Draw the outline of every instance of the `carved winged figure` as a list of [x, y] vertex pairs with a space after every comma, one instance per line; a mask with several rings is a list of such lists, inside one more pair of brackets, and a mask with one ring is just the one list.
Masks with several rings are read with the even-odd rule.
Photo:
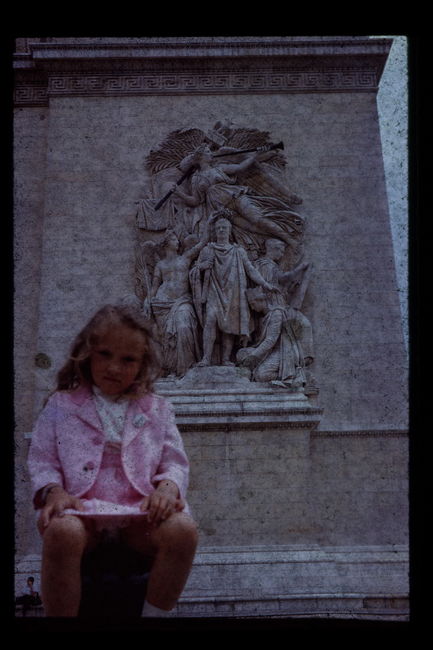
[[[196, 233], [200, 235], [207, 218], [217, 211], [228, 207], [233, 213], [233, 236], [236, 242], [242, 245], [249, 251], [258, 251], [267, 237], [276, 237], [293, 247], [300, 246], [304, 228], [304, 218], [293, 208], [302, 201], [287, 189], [284, 176], [285, 158], [280, 152], [269, 150], [269, 133], [253, 129], [239, 128], [217, 122], [212, 131], [205, 132], [199, 129], [186, 129], [172, 132], [157, 150], [150, 152], [146, 160], [146, 167], [151, 179], [151, 195], [141, 202], [142, 223], [155, 230], [171, 227], [179, 233]], [[157, 203], [168, 191], [172, 195], [156, 213], [154, 208]], [[181, 176], [193, 168], [192, 174], [180, 185], [175, 184]], [[249, 153], [243, 153], [244, 149], [257, 149]]]

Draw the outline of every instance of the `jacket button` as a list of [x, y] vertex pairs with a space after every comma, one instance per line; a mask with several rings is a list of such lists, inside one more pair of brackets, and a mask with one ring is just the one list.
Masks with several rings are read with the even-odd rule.
[[93, 462], [88, 462], [83, 468], [84, 471], [91, 471], [93, 470], [95, 466]]

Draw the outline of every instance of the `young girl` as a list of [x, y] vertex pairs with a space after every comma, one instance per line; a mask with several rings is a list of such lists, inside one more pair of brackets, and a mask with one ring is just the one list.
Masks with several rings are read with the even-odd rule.
[[124, 541], [133, 548], [153, 558], [143, 615], [162, 616], [174, 607], [190, 572], [197, 542], [197, 531], [185, 500], [189, 468], [182, 441], [174, 420], [172, 408], [166, 400], [150, 391], [157, 375], [155, 359], [148, 333], [140, 315], [130, 307], [107, 306], [100, 309], [75, 339], [69, 359], [58, 374], [57, 389], [48, 400], [36, 423], [29, 453], [29, 466], [35, 508], [39, 510], [38, 527], [43, 540], [41, 588], [46, 616], [78, 616], [81, 588], [80, 567], [83, 554], [96, 544], [103, 528], [114, 528]]

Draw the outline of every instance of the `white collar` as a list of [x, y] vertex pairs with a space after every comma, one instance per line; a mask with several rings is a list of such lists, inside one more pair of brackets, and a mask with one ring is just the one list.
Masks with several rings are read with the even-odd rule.
[[94, 395], [101, 400], [113, 404], [118, 404], [124, 402], [128, 400], [127, 396], [123, 394], [111, 396], [104, 393], [102, 391], [99, 387], [93, 384], [92, 389]]

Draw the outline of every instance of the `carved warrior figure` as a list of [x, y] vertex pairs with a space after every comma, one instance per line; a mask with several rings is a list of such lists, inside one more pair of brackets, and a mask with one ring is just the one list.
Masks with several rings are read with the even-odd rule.
[[255, 266], [266, 280], [279, 288], [279, 291], [268, 297], [273, 303], [284, 307], [288, 304], [292, 307], [299, 309], [302, 305], [309, 277], [310, 267], [309, 263], [300, 263], [293, 269], [289, 271], [283, 271], [279, 265], [284, 256], [286, 247], [282, 241], [275, 239], [268, 239], [265, 243], [265, 254], [255, 262]]
[[289, 306], [284, 306], [273, 303], [262, 289], [248, 289], [247, 293], [250, 304], [253, 310], [266, 314], [261, 321], [259, 335], [257, 341], [253, 346], [242, 348], [237, 352], [237, 361], [240, 365], [252, 369], [252, 376], [255, 381], [277, 383], [281, 385], [298, 389], [306, 384], [307, 380], [305, 368], [313, 362], [312, 349], [311, 328], [308, 320], [298, 311]]
[[[265, 288], [269, 308], [277, 306], [283, 309], [301, 308], [309, 273], [309, 266], [302, 263], [304, 219], [295, 209], [302, 201], [288, 189], [284, 175], [285, 159], [281, 152], [282, 144], [271, 145], [268, 133], [253, 129], [235, 128], [233, 124], [218, 122], [209, 133], [195, 128], [173, 131], [157, 150], [150, 152], [146, 159], [148, 176], [145, 194], [137, 203], [137, 223], [139, 239], [136, 255], [136, 293], [161, 345], [165, 374], [182, 377], [192, 365], [223, 365], [233, 363], [239, 346], [257, 344], [259, 333], [253, 330], [254, 322], [247, 298], [247, 290], [255, 285]], [[209, 219], [213, 219], [214, 241], [209, 241]], [[264, 376], [257, 368], [253, 373], [253, 379]], [[296, 333], [292, 327], [292, 345], [296, 347]]]
[[236, 361], [241, 365], [252, 369], [252, 378], [257, 381], [270, 381], [295, 388], [303, 387], [307, 382], [306, 368], [313, 362], [314, 356], [311, 324], [299, 309], [304, 297], [309, 264], [301, 264], [291, 271], [283, 272], [278, 264], [284, 256], [284, 243], [278, 240], [270, 239], [266, 243], [265, 256], [257, 260], [255, 264], [264, 278], [279, 288], [281, 291], [270, 293], [252, 289], [247, 291], [248, 299], [251, 307], [254, 311], [265, 314], [260, 323], [259, 333], [255, 345], [239, 350]]

